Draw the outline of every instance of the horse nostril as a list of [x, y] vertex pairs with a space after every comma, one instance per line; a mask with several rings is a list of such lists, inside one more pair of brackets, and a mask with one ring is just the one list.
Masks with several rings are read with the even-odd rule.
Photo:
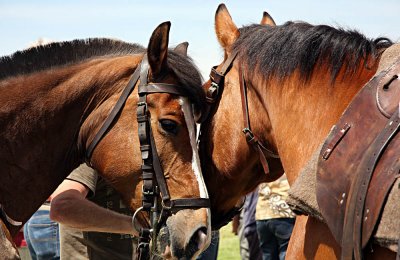
[[185, 255], [189, 257], [190, 260], [197, 252], [202, 251], [204, 250], [207, 242], [207, 231], [206, 227], [201, 227], [196, 230], [193, 234], [188, 243], [185, 249]]
[[205, 249], [205, 246], [207, 242], [207, 236], [203, 229], [202, 228], [197, 231], [198, 237], [198, 249], [200, 250]]

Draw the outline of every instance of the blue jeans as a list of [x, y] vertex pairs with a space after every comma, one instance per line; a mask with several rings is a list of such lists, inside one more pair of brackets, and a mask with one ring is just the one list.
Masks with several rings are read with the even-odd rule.
[[198, 256], [196, 260], [215, 260], [217, 259], [219, 244], [219, 231], [212, 231], [212, 235], [211, 242], [208, 248]]
[[293, 228], [295, 220], [294, 218], [275, 218], [277, 219], [259, 220], [256, 221], [257, 225], [257, 231], [259, 238], [262, 255], [263, 260], [284, 260], [288, 244]]
[[27, 243], [30, 254], [33, 260], [49, 260], [51, 259], [56, 260], [60, 259], [59, 226], [58, 228], [58, 223], [51, 221], [49, 217], [49, 210], [38, 210], [27, 222], [24, 227], [24, 233], [25, 239]]

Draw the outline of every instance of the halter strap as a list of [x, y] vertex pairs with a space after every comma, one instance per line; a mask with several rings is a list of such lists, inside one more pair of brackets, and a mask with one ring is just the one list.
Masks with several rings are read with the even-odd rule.
[[121, 110], [129, 96], [132, 93], [139, 78], [140, 72], [140, 64], [134, 72], [128, 84], [122, 93], [116, 104], [105, 121], [100, 129], [95, 136], [90, 144], [86, 150], [86, 162], [91, 165], [90, 163], [90, 159], [94, 150], [100, 141], [105, 135], [110, 128], [111, 125], [118, 114]]
[[[279, 158], [279, 155], [275, 153], [262, 144], [258, 137], [255, 135], [251, 129], [250, 122], [250, 118], [248, 108], [247, 88], [245, 82], [243, 73], [243, 69], [242, 65], [239, 69], [239, 77], [241, 97], [241, 103], [244, 126], [242, 131], [246, 137], [246, 141], [258, 152], [261, 163], [265, 174], [269, 174], [270, 173], [267, 159], [265, 153], [268, 157], [275, 158]], [[219, 73], [217, 70], [217, 66], [213, 67], [210, 74], [211, 84], [210, 88], [206, 92], [206, 98], [208, 105], [206, 115], [210, 114], [211, 106], [221, 97], [221, 93], [223, 89], [223, 85], [226, 73], [228, 72], [239, 52], [235, 51], [229, 56], [223, 64]]]
[[4, 217], [5, 220], [10, 224], [16, 227], [20, 226], [24, 223], [23, 222], [17, 221], [8, 216], [5, 210], [3, 205], [1, 203], [0, 206], [0, 211], [1, 211], [0, 213], [2, 217]]
[[261, 163], [265, 174], [269, 174], [270, 172], [268, 162], [264, 153], [265, 151], [269, 157], [276, 158], [280, 157], [274, 153], [270, 150], [263, 146], [259, 139], [253, 132], [250, 125], [250, 120], [248, 108], [248, 103], [246, 83], [245, 83], [242, 66], [239, 70], [240, 85], [242, 112], [243, 117], [244, 127], [242, 131], [246, 137], [246, 141], [258, 152]]

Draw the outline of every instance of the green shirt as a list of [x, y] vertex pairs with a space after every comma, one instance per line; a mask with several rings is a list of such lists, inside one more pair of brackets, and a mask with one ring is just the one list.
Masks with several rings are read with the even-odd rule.
[[[60, 224], [60, 253], [61, 259], [88, 260], [86, 259], [97, 260], [122, 259], [134, 259], [134, 255], [136, 247], [136, 238], [128, 234], [122, 234], [80, 231]], [[131, 216], [132, 212], [125, 205], [122, 201], [121, 196], [103, 179], [97, 175], [96, 171], [85, 164], [82, 164], [69, 175], [66, 179], [76, 181], [88, 187], [90, 191], [87, 198], [100, 206], [117, 212]]]

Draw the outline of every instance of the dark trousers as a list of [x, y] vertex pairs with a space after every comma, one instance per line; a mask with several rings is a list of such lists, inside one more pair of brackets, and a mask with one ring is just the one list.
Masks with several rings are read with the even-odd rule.
[[262, 220], [257, 220], [257, 231], [259, 238], [262, 255], [263, 260], [284, 260], [285, 258], [287, 248], [289, 241], [293, 228], [295, 220], [294, 218], [278, 218], [274, 219]]

